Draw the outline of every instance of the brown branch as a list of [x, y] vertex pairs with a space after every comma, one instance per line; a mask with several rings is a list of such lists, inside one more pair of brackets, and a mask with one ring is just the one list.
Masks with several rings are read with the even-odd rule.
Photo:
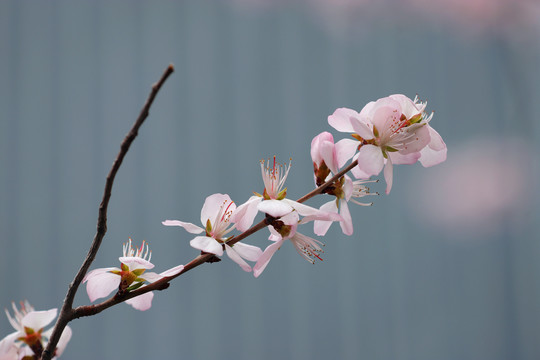
[[[168, 288], [172, 280], [184, 274], [188, 271], [204, 263], [209, 262], [216, 255], [212, 254], [204, 254], [198, 256], [185, 265], [183, 271], [173, 276], [163, 278], [157, 281], [130, 292], [116, 295], [101, 303], [95, 305], [81, 306], [74, 310], [73, 318], [76, 318], [94, 315], [124, 301], [151, 291], [160, 291]], [[355, 160], [323, 184], [296, 201], [301, 203], [321, 193], [329, 186], [357, 165], [357, 160]], [[269, 225], [268, 220], [265, 218], [244, 232], [236, 236], [226, 243], [231, 246]]]
[[150, 93], [138, 117], [130, 131], [123, 140], [118, 154], [107, 177], [102, 200], [99, 209], [97, 225], [97, 230], [91, 246], [83, 263], [71, 284], [70, 284], [61, 310], [53, 331], [46, 348], [43, 352], [42, 360], [50, 360], [54, 355], [55, 349], [61, 335], [67, 323], [74, 319], [75, 312], [72, 307], [74, 298], [79, 286], [93, 261], [97, 253], [107, 230], [107, 210], [115, 177], [132, 143], [138, 134], [139, 129], [149, 114], [149, 110], [157, 94], [164, 83], [167, 79], [175, 70], [172, 64], [167, 67], [158, 82], [153, 85]]

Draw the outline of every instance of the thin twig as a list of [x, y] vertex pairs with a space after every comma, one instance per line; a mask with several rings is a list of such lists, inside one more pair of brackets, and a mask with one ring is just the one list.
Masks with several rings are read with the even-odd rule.
[[132, 143], [138, 134], [139, 129], [149, 114], [149, 110], [157, 94], [164, 83], [167, 79], [174, 71], [174, 67], [171, 63], [164, 72], [158, 82], [153, 85], [150, 93], [136, 121], [130, 131], [123, 140], [118, 154], [107, 177], [103, 197], [99, 209], [97, 225], [97, 231], [87, 255], [82, 265], [68, 289], [62, 308], [47, 346], [42, 355], [42, 360], [50, 360], [54, 355], [55, 349], [61, 335], [67, 323], [74, 319], [75, 312], [72, 307], [74, 298], [79, 286], [87, 272], [97, 253], [107, 230], [107, 210], [115, 177]]

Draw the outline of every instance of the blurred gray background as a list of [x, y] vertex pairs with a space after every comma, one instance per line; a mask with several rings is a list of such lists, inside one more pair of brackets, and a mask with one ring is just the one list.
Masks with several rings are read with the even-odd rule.
[[[93, 238], [105, 178], [123, 138], [134, 121], [151, 87], [170, 62], [177, 68], [160, 93], [117, 177], [109, 209], [108, 233], [92, 268], [117, 266], [122, 244], [131, 236], [136, 244], [148, 240], [158, 272], [188, 261], [198, 253], [188, 245], [192, 235], [180, 229], [161, 226], [163, 219], [178, 219], [198, 223], [204, 198], [216, 192], [227, 193], [239, 204], [263, 188], [258, 160], [274, 155], [283, 160], [294, 159], [287, 185], [291, 199], [300, 197], [314, 187], [309, 143], [320, 131], [333, 131], [325, 120], [337, 107], [360, 109], [368, 102], [393, 93], [418, 94], [435, 113], [432, 125], [443, 136], [448, 146], [448, 162], [428, 170], [419, 165], [395, 167], [392, 194], [378, 196], [371, 208], [352, 207], [356, 233], [348, 238], [334, 225], [325, 239], [324, 261], [313, 266], [301, 259], [289, 243], [280, 250], [258, 280], [225, 257], [221, 263], [204, 265], [174, 281], [172, 288], [155, 295], [152, 309], [141, 313], [122, 303], [97, 316], [71, 322], [74, 334], [63, 359], [370, 359], [453, 360], [540, 359], [540, 307], [539, 164], [536, 147], [540, 137], [540, 7], [536, 1], [487, 0], [239, 1], [59, 1], [1, 0], [0, 11], [0, 308], [27, 298], [38, 310], [58, 307]], [[248, 243], [266, 247], [266, 230], [250, 238]], [[0, 315], [0, 338], [12, 331], [6, 318]], [[84, 286], [80, 288], [75, 305], [89, 304]], [[371, 188], [384, 193], [384, 182]], [[312, 235], [311, 225], [301, 231]], [[325, 198], [309, 202], [318, 206]]]

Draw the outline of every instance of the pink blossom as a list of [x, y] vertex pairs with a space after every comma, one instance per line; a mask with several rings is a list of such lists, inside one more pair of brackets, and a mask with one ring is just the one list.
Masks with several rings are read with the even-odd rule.
[[177, 220], [167, 220], [162, 222], [163, 225], [170, 226], [179, 226], [185, 228], [189, 233], [198, 234], [205, 232], [205, 236], [197, 236], [189, 242], [191, 246], [204, 252], [222, 256], [224, 249], [229, 257], [238, 264], [244, 271], [251, 272], [251, 266], [247, 264], [245, 260], [252, 261], [257, 261], [262, 253], [261, 249], [255, 246], [250, 245], [238, 242], [231, 246], [226, 243], [228, 239], [224, 237], [236, 227], [230, 219], [236, 210], [236, 206], [228, 195], [216, 193], [207, 197], [201, 211], [201, 221], [205, 228], [200, 227], [191, 223], [188, 223]]
[[[332, 135], [326, 131], [313, 138], [311, 145], [311, 155], [313, 162], [316, 186], [320, 186], [338, 172], [341, 167], [353, 156], [358, 142], [350, 139], [344, 139], [335, 144]], [[332, 185], [325, 189], [324, 193], [335, 196], [336, 199], [322, 205], [319, 210], [328, 213], [338, 213], [342, 218], [340, 222], [343, 233], [347, 235], [352, 235], [353, 231], [353, 226], [352, 219], [347, 202], [350, 200], [362, 206], [368, 206], [372, 203], [362, 203], [350, 198], [355, 197], [356, 198], [374, 194], [370, 193], [368, 188], [363, 184], [367, 182], [374, 182], [369, 180], [365, 181], [353, 181], [345, 174]], [[317, 235], [321, 236], [325, 235], [333, 221], [321, 220], [314, 221], [314, 231]]]
[[294, 211], [303, 216], [309, 216], [311, 221], [317, 219], [338, 221], [342, 218], [337, 214], [324, 212], [317, 209], [286, 198], [287, 188], [284, 188], [284, 184], [289, 172], [291, 164], [278, 164], [274, 155], [272, 162], [268, 160], [265, 167], [265, 162], [261, 160], [261, 169], [264, 185], [263, 195], [256, 193], [245, 203], [240, 205], [232, 217], [237, 227], [240, 231], [246, 231], [252, 224], [256, 216], [259, 211], [275, 218], [279, 218], [288, 214]]
[[[6, 314], [11, 325], [16, 331], [8, 335], [0, 341], [0, 360], [17, 360], [27, 356], [34, 356], [34, 349], [43, 349], [52, 333], [53, 327], [44, 332], [44, 328], [52, 322], [58, 313], [56, 308], [45, 311], [35, 311], [33, 307], [26, 301], [20, 303], [20, 311], [12, 302], [13, 316], [6, 310]], [[72, 331], [70, 327], [66, 326], [57, 345], [54, 359], [61, 356], [71, 337]]]
[[421, 163], [425, 166], [431, 166], [446, 160], [446, 146], [436, 131], [428, 125], [433, 116], [425, 113], [426, 102], [420, 102], [417, 98], [413, 101], [401, 94], [396, 94], [367, 104], [359, 114], [353, 110], [344, 108], [338, 109], [328, 119], [329, 124], [339, 131], [353, 133], [352, 136], [359, 141], [345, 144], [348, 149], [341, 150], [350, 153], [353, 147], [357, 147], [360, 151], [352, 158], [358, 160], [358, 165], [352, 171], [356, 178], [367, 179], [374, 175], [378, 175], [384, 168], [384, 176], [387, 184], [386, 193], [390, 192], [393, 180], [393, 164], [412, 164], [422, 158]]
[[322, 260], [321, 256], [323, 243], [319, 241], [297, 232], [297, 227], [299, 223], [299, 216], [297, 212], [292, 212], [276, 220], [269, 228], [271, 234], [269, 238], [273, 243], [267, 247], [253, 268], [254, 276], [257, 277], [262, 273], [277, 250], [281, 247], [286, 240], [290, 240], [298, 253], [309, 262], [314, 264], [316, 260]]
[[[145, 282], [152, 283], [164, 277], [176, 275], [184, 269], [184, 265], [179, 265], [159, 274], [152, 272], [145, 271], [154, 268], [154, 264], [150, 262], [151, 254], [147, 243], [143, 242], [140, 248], [133, 248], [131, 237], [128, 243], [123, 245], [123, 256], [118, 258], [121, 263], [121, 268], [112, 267], [96, 269], [89, 272], [82, 281], [87, 284], [87, 293], [91, 302], [107, 296], [116, 289], [120, 291], [130, 291], [143, 286]], [[150, 308], [154, 294], [150, 292], [143, 294], [125, 301], [128, 304], [132, 306], [137, 310], [144, 311]]]

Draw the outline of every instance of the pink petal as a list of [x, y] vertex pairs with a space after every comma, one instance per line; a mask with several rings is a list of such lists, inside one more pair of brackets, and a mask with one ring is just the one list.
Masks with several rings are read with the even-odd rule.
[[258, 261], [258, 260], [262, 254], [262, 250], [259, 247], [247, 244], [240, 242], [237, 243], [233, 245], [233, 249], [243, 258], [249, 261], [253, 261], [254, 262]]
[[154, 272], [146, 272], [144, 273], [139, 277], [149, 282], [150, 283], [157, 281], [165, 277], [173, 276], [183, 271], [184, 267], [184, 265], [179, 265], [175, 267], [174, 267], [163, 272], [158, 274]]
[[[368, 179], [371, 177], [359, 168], [359, 166], [355, 166], [351, 171], [355, 178], [360, 179]], [[359, 153], [357, 153], [353, 158], [352, 160], [355, 161], [358, 159]]]
[[420, 151], [421, 156], [420, 159], [421, 164], [425, 167], [428, 167], [436, 165], [445, 161], [447, 157], [447, 149], [445, 144], [442, 138], [433, 128], [429, 127], [431, 141], [429, 145]]
[[310, 149], [312, 161], [318, 165], [320, 165], [321, 161], [323, 160], [320, 154], [320, 149], [321, 143], [325, 141], [329, 141], [333, 144], [333, 135], [328, 132], [324, 132], [314, 137], [311, 143], [311, 151]]
[[35, 331], [42, 329], [54, 320], [57, 315], [57, 310], [55, 307], [54, 309], [43, 311], [32, 311], [27, 314], [23, 317], [21, 322], [23, 326], [34, 330]]
[[421, 153], [419, 152], [410, 153], [405, 155], [398, 152], [391, 152], [387, 155], [392, 159], [392, 163], [396, 165], [403, 164], [409, 165], [412, 164], [416, 163], [420, 157]]
[[328, 121], [329, 125], [333, 127], [337, 130], [341, 132], [350, 132], [350, 133], [354, 132], [354, 129], [349, 118], [354, 117], [358, 117], [359, 114], [355, 111], [351, 109], [345, 108], [337, 108], [333, 114], [328, 117]]
[[9, 360], [18, 359], [17, 352], [17, 348], [15, 342], [19, 336], [23, 335], [18, 331], [8, 335], [1, 340], [0, 341], [0, 360]]
[[426, 124], [422, 125], [411, 125], [415, 127], [413, 140], [410, 142], [408, 142], [403, 150], [400, 150], [400, 153], [404, 154], [408, 154], [414, 152], [418, 152], [425, 147], [430, 143], [430, 134], [428, 128]]
[[173, 276], [183, 271], [184, 269], [184, 265], [179, 265], [175, 267], [174, 267], [163, 272], [159, 274], [160, 276], [165, 277]]
[[182, 227], [187, 231], [190, 233], [194, 234], [198, 234], [204, 232], [202, 231], [206, 231], [204, 229], [198, 226], [191, 223], [179, 221], [180, 220], [166, 220], [162, 222], [163, 225], [168, 226], [178, 226]]
[[[207, 197], [201, 211], [201, 222], [205, 227], [208, 219], [213, 223], [217, 215], [220, 211], [223, 205], [228, 206], [232, 201], [229, 196], [230, 195], [217, 193]], [[229, 210], [233, 211], [236, 209], [236, 205], [233, 203], [229, 208]]]
[[252, 196], [247, 202], [239, 206], [236, 210], [231, 217], [231, 222], [235, 223], [236, 227], [239, 231], [245, 231], [250, 228], [258, 212], [257, 205], [263, 200], [262, 197], [256, 196]]
[[333, 142], [325, 141], [321, 143], [320, 152], [321, 155], [324, 161], [328, 167], [333, 173], [337, 173], [338, 171], [338, 163], [337, 158], [335, 152], [335, 145]]
[[144, 311], [149, 310], [152, 304], [152, 300], [154, 296], [153, 292], [149, 292], [144, 294], [143, 294], [133, 298], [126, 300], [125, 303], [130, 305], [137, 310]]
[[[324, 236], [328, 230], [332, 223], [332, 221], [316, 220], [314, 222], [314, 233], [319, 236]], [[321, 206], [320, 210], [325, 212], [332, 213], [338, 213], [338, 210], [335, 199], [331, 201], [326, 203]]]
[[247, 272], [251, 272], [252, 270], [251, 266], [245, 262], [239, 254], [231, 247], [225, 244], [225, 249], [227, 254], [229, 258], [238, 264], [243, 270]]
[[368, 140], [373, 139], [374, 137], [373, 131], [366, 122], [368, 120], [364, 117], [360, 117], [359, 119], [355, 118], [351, 120], [351, 123], [353, 127], [355, 133], [361, 136], [363, 139]]
[[64, 351], [66, 347], [72, 336], [72, 331], [70, 327], [66, 326], [63, 331], [57, 344], [56, 352], [55, 354], [55, 358], [60, 357]]
[[354, 188], [353, 182], [351, 178], [347, 175], [345, 175], [345, 181], [343, 189], [345, 194], [345, 200], [348, 201], [352, 195]]
[[389, 194], [391, 190], [393, 181], [393, 167], [392, 162], [390, 157], [389, 157], [386, 163], [384, 171], [384, 175], [387, 186], [386, 189], [386, 194]]
[[272, 200], [266, 200], [259, 203], [257, 209], [262, 212], [270, 215], [277, 218], [281, 217], [293, 211], [293, 207], [285, 202], [286, 199], [282, 200], [276, 200], [270, 199]]
[[255, 277], [259, 277], [266, 267], [274, 254], [281, 246], [282, 245], [284, 240], [280, 240], [270, 245], [266, 248], [253, 268], [253, 272]]
[[362, 146], [359, 152], [358, 159], [358, 166], [361, 171], [369, 177], [376, 175], [380, 173], [384, 166], [384, 158], [381, 150], [378, 146], [368, 144]]
[[119, 257], [119, 261], [124, 264], [128, 266], [131, 272], [132, 271], [138, 269], [150, 269], [154, 268], [155, 265], [148, 261], [142, 258], [138, 257]]
[[447, 148], [445, 143], [439, 133], [430, 126], [428, 124], [427, 127], [429, 131], [431, 142], [430, 140], [429, 147], [434, 150], [437, 151], [445, 150]]
[[195, 248], [205, 252], [214, 254], [218, 256], [223, 256], [223, 248], [221, 244], [213, 238], [204, 236], [198, 236], [190, 241], [190, 245]]
[[398, 102], [392, 99], [388, 98], [384, 98], [377, 100], [374, 106], [374, 112], [373, 117], [371, 120], [373, 124], [377, 129], [381, 137], [389, 131], [394, 121], [399, 121], [401, 114], [401, 108]]
[[[113, 291], [119, 287], [121, 278], [120, 276], [109, 272], [102, 272], [107, 269], [97, 269], [87, 274], [84, 281], [87, 283], [87, 293], [91, 302], [95, 301], [96, 299], [106, 297]], [[109, 269], [120, 270], [116, 268], [107, 268]]]
[[340, 204], [340, 215], [341, 215], [343, 219], [340, 223], [340, 226], [344, 234], [349, 236], [353, 234], [353, 224], [347, 201], [342, 200]]
[[337, 161], [337, 167], [339, 168], [343, 167], [346, 162], [353, 157], [357, 150], [359, 143], [358, 141], [350, 139], [342, 139], [335, 144], [335, 149]]
[[402, 114], [404, 114], [407, 119], [411, 119], [412, 117], [421, 113], [421, 110], [417, 108], [417, 107], [411, 99], [406, 96], [402, 94], [393, 94], [395, 95], [390, 95], [389, 98], [390, 98], [397, 101], [400, 105]]

